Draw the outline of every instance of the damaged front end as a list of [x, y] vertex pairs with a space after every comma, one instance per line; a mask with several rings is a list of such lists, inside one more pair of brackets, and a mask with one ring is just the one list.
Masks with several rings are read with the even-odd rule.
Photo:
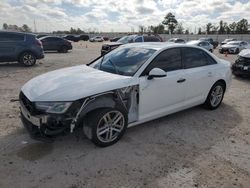
[[21, 91], [19, 98], [20, 98], [20, 102], [21, 118], [24, 125], [26, 127], [32, 138], [43, 141], [52, 141], [53, 137], [60, 134], [70, 132], [72, 133], [76, 127], [83, 126], [83, 130], [86, 136], [91, 140], [91, 132], [92, 130], [90, 126], [85, 126], [83, 121], [87, 114], [94, 110], [102, 108], [123, 108], [127, 113], [128, 119], [128, 123], [134, 122], [138, 120], [139, 89], [139, 85], [134, 85], [98, 94], [81, 99], [73, 102], [63, 103], [58, 102], [56, 107], [54, 105], [50, 105], [54, 107], [47, 107], [52, 103], [39, 103], [31, 102]]

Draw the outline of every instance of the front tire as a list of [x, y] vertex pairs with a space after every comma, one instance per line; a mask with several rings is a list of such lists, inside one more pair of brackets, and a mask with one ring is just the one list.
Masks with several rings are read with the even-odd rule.
[[239, 48], [237, 48], [235, 52], [235, 54], [238, 54], [239, 52]]
[[90, 113], [86, 120], [87, 122], [87, 127], [88, 125], [91, 129], [91, 139], [94, 144], [101, 147], [106, 147], [112, 145], [121, 139], [127, 128], [128, 121], [126, 112], [124, 110], [117, 108], [105, 108], [97, 110], [96, 110]]
[[19, 62], [25, 66], [33, 66], [36, 62], [36, 56], [31, 52], [25, 52], [23, 53], [22, 53], [19, 59]]
[[219, 81], [220, 82], [216, 82], [212, 87], [210, 91], [204, 104], [204, 107], [208, 109], [213, 110], [219, 107], [223, 99], [225, 91], [225, 85], [224, 83]]

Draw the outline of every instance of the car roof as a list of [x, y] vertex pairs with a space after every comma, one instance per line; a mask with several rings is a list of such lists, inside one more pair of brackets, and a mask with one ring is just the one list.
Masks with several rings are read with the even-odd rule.
[[170, 42], [147, 42], [143, 43], [131, 43], [125, 44], [119, 47], [121, 48], [134, 47], [150, 49], [153, 49], [157, 51], [164, 49], [178, 47], [190, 47], [195, 48], [202, 49], [202, 48], [194, 46], [194, 45], [183, 44]]
[[243, 42], [245, 41], [231, 41], [228, 43], [238, 43]]
[[52, 38], [56, 38], [63, 39], [63, 38], [55, 36], [46, 36], [39, 38], [41, 39]]
[[10, 31], [0, 30], [0, 33], [8, 33], [15, 34], [28, 35], [37, 36], [35, 34], [31, 33], [22, 32], [14, 31]]

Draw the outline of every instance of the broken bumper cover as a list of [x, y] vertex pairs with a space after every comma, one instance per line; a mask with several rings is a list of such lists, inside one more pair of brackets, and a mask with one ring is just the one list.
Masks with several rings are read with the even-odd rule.
[[64, 132], [68, 129], [70, 124], [72, 120], [70, 119], [65, 119], [64, 120], [62, 116], [54, 115], [41, 115], [35, 116], [30, 114], [30, 113], [21, 102], [20, 109], [22, 123], [29, 133], [31, 137], [32, 138], [40, 141], [51, 142], [53, 137], [54, 136], [58, 135]]

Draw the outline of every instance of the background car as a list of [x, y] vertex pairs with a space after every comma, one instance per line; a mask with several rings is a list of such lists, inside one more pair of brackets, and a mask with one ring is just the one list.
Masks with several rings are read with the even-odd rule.
[[235, 62], [232, 66], [232, 73], [236, 76], [250, 76], [250, 49], [246, 49], [242, 50], [239, 54], [238, 57]]
[[44, 51], [57, 51], [63, 53], [67, 53], [69, 49], [70, 50], [72, 49], [72, 45], [69, 41], [59, 37], [55, 37], [48, 36], [40, 38], [41, 43], [42, 41]]
[[219, 48], [219, 52], [222, 53], [226, 52], [229, 53], [233, 54], [237, 54], [242, 50], [248, 48], [249, 48], [249, 44], [245, 41], [230, 41], [232, 42], [228, 42], [228, 43], [223, 45]]
[[188, 44], [198, 46], [203, 48], [211, 52], [213, 52], [213, 45], [206, 41], [194, 40], [192, 41], [190, 41], [185, 44]]
[[48, 36], [47, 34], [39, 34], [35, 36], [37, 37], [35, 38], [39, 39], [43, 37]]
[[80, 38], [74, 35], [67, 35], [63, 37], [61, 37], [67, 40], [74, 41], [72, 42], [77, 42], [81, 39]]
[[190, 46], [183, 44], [161, 43], [135, 43], [124, 45], [112, 51], [106, 55], [98, 58], [88, 65], [82, 65], [65, 68], [47, 73], [34, 78], [28, 82], [22, 87], [19, 98], [21, 113], [21, 118], [28, 131], [34, 138], [38, 139], [42, 137], [49, 139], [51, 135], [55, 136], [68, 132], [73, 132], [77, 127], [81, 127], [81, 131], [95, 144], [102, 147], [110, 146], [122, 138], [128, 126], [138, 125], [151, 120], [201, 104], [208, 109], [213, 110], [219, 107], [223, 99], [225, 91], [227, 91], [231, 82], [231, 75], [230, 62], [220, 59], [203, 49], [194, 46]]
[[204, 41], [208, 42], [213, 45], [213, 49], [214, 49], [218, 46], [219, 42], [217, 41], [215, 41], [211, 38], [201, 38], [198, 40], [203, 41]]
[[0, 62], [10, 62], [17, 61], [26, 66], [31, 66], [35, 64], [37, 59], [41, 59], [44, 58], [44, 54], [42, 46], [42, 43], [37, 39], [35, 35], [26, 33], [12, 32], [0, 31]]
[[227, 44], [229, 42], [233, 41], [237, 41], [237, 39], [231, 38], [229, 39], [225, 39], [225, 40], [221, 42], [221, 45]]
[[187, 42], [183, 39], [179, 38], [172, 38], [168, 40], [168, 42], [181, 43], [185, 43]]
[[97, 36], [90, 38], [89, 41], [92, 42], [103, 42], [104, 41], [103, 37], [99, 36]]
[[162, 42], [162, 40], [159, 36], [151, 35], [129, 35], [121, 38], [116, 42], [112, 42], [103, 44], [102, 47], [101, 51], [101, 55], [104, 55], [109, 52], [121, 45], [129, 43], [146, 42]]
[[89, 36], [85, 34], [82, 34], [78, 36], [75, 38], [79, 38], [79, 40], [88, 41], [89, 40]]
[[114, 42], [118, 41], [121, 37], [113, 37], [115, 38], [111, 38], [110, 41], [110, 42]]

